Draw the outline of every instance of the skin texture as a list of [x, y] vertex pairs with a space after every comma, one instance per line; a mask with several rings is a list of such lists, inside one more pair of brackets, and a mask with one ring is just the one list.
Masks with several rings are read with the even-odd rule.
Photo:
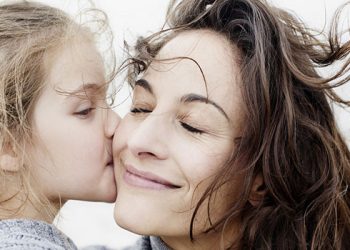
[[[191, 59], [175, 59], [160, 62], [154, 61], [140, 80], [136, 83], [131, 111], [123, 120], [117, 130], [118, 139], [113, 141], [113, 152], [116, 166], [115, 173], [118, 189], [118, 194], [115, 210], [115, 219], [120, 226], [137, 233], [148, 235], [159, 235], [172, 249], [213, 249], [217, 244], [220, 235], [212, 234], [201, 237], [200, 233], [208, 226], [206, 211], [200, 210], [195, 230], [197, 239], [193, 245], [188, 238], [190, 221], [194, 208], [198, 199], [209, 184], [212, 178], [228, 159], [234, 149], [234, 139], [240, 135], [240, 110], [241, 96], [238, 84], [240, 77], [237, 62], [239, 58], [238, 50], [232, 48], [225, 38], [213, 32], [203, 30], [201, 31], [189, 31], [181, 33], [167, 43], [159, 52], [157, 59], [164, 59], [180, 57], [187, 57]], [[237, 179], [232, 180], [230, 192], [225, 186], [217, 193], [214, 204], [212, 219], [217, 218], [226, 208], [225, 195], [235, 195], [242, 176], [237, 175]], [[236, 231], [239, 221], [231, 228]], [[197, 100], [199, 96], [205, 97], [202, 101]], [[200, 68], [205, 76], [207, 88], [202, 74]], [[193, 60], [199, 64], [199, 68]], [[209, 101], [205, 102], [207, 96]]]
[[35, 106], [32, 119], [34, 134], [34, 144], [28, 146], [34, 165], [33, 175], [39, 189], [52, 201], [56, 201], [60, 198], [64, 201], [71, 199], [112, 202], [116, 199], [116, 188], [111, 151], [113, 135], [120, 119], [106, 104], [104, 80], [104, 66], [100, 55], [90, 41], [83, 37], [77, 38], [52, 52], [47, 55], [45, 64], [47, 75], [47, 82]]

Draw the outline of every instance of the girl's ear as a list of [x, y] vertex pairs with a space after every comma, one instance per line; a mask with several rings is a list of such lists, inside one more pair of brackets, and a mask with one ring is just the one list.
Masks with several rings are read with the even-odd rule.
[[11, 150], [5, 150], [9, 152], [4, 152], [0, 153], [0, 169], [5, 172], [17, 172], [19, 169], [18, 158], [15, 153]]
[[258, 206], [263, 200], [267, 191], [262, 174], [260, 172], [255, 178], [250, 192], [249, 201], [252, 206]]

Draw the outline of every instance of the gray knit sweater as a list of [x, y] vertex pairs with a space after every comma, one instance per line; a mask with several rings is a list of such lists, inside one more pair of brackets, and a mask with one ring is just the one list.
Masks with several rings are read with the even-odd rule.
[[[77, 250], [76, 245], [64, 234], [51, 224], [42, 221], [18, 219], [14, 219], [12, 220], [4, 220], [0, 221], [0, 249], [3, 250]], [[132, 246], [124, 248], [123, 250], [170, 250], [159, 237], [149, 236], [143, 236]], [[84, 250], [106, 250], [110, 248], [100, 246], [90, 247], [84, 248]]]
[[[131, 246], [123, 248], [121, 249], [124, 250], [170, 250], [165, 244], [159, 237], [149, 236], [143, 236], [143, 237], [139, 239], [136, 243]], [[90, 246], [82, 249], [83, 250], [112, 250], [112, 249], [104, 247], [105, 246]]]
[[54, 226], [45, 222], [41, 221], [32, 220], [16, 219], [11, 220], [4, 220], [0, 221], [0, 249], [3, 250], [76, 250], [77, 248], [73, 242], [65, 235]]
[[165, 244], [159, 237], [149, 236], [144, 236], [138, 240], [135, 244], [135, 245], [122, 249], [124, 250], [170, 250]]

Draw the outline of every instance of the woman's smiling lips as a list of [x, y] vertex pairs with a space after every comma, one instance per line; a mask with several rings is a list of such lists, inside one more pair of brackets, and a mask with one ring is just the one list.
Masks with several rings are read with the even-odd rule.
[[180, 188], [180, 186], [174, 184], [152, 173], [138, 170], [130, 165], [125, 165], [126, 170], [123, 176], [124, 181], [130, 185], [142, 188], [157, 190], [172, 189]]

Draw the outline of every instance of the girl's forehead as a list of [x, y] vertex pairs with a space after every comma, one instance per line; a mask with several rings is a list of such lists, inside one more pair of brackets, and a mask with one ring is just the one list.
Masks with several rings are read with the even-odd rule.
[[91, 41], [83, 41], [78, 44], [78, 41], [73, 41], [70, 43], [66, 44], [47, 54], [44, 63], [44, 68], [47, 78], [47, 83], [53, 86], [58, 86], [70, 90], [76, 89], [76, 85], [95, 83], [103, 84], [105, 81], [104, 77], [105, 77], [104, 65], [101, 56]]

